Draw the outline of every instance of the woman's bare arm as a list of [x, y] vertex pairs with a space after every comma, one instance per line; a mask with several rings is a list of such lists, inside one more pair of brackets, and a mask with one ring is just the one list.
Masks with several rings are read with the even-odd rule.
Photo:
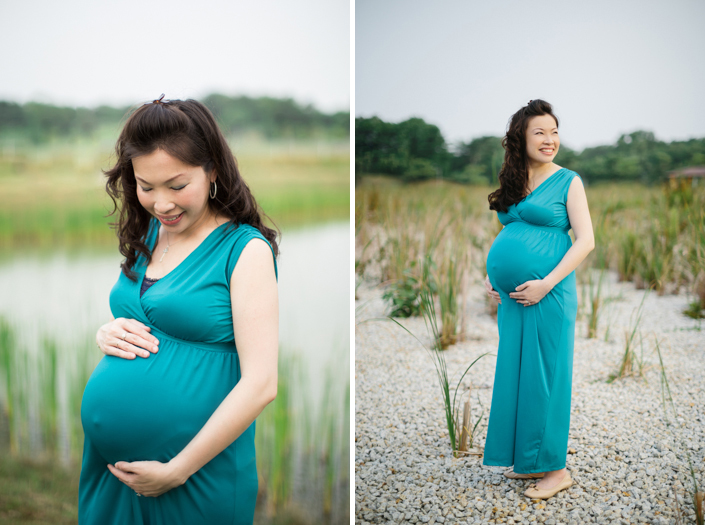
[[278, 293], [271, 248], [262, 239], [252, 239], [243, 250], [231, 277], [231, 293], [234, 333], [242, 370], [242, 378], [219, 406], [196, 436], [170, 463], [176, 470], [183, 482], [238, 438], [252, 423], [269, 402], [274, 400], [277, 391], [278, 333]]

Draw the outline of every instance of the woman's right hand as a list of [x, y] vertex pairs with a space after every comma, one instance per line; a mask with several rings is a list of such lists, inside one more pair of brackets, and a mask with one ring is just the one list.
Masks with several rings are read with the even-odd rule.
[[133, 359], [138, 355], [145, 358], [158, 351], [159, 340], [148, 332], [152, 329], [135, 319], [117, 318], [100, 327], [96, 336], [96, 342], [103, 353], [126, 359]]
[[491, 297], [497, 300], [500, 305], [501, 303], [501, 298], [498, 292], [495, 291], [492, 286], [489, 279], [489, 276], [487, 276], [485, 281], [484, 284], [487, 291], [487, 294]]

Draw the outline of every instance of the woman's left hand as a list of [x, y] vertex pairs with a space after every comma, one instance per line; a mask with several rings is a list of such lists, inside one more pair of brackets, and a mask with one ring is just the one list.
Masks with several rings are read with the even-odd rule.
[[121, 461], [115, 463], [115, 466], [109, 464], [108, 467], [111, 473], [137, 493], [142, 496], [155, 497], [159, 496], [172, 489], [185, 483], [181, 476], [175, 471], [173, 464], [154, 461], [143, 461], [127, 462]]
[[531, 280], [524, 283], [517, 287], [515, 292], [510, 292], [509, 294], [510, 298], [517, 300], [518, 303], [526, 306], [535, 305], [546, 295], [551, 291], [551, 287], [542, 279], [538, 280]]

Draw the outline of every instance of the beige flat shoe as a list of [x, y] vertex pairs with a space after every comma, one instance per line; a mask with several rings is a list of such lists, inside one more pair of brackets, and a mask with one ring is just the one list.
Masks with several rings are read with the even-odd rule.
[[524, 495], [533, 499], [547, 499], [553, 496], [560, 491], [569, 488], [573, 483], [569, 470], [567, 472], [563, 479], [554, 487], [550, 489], [541, 489], [537, 488], [535, 483], [530, 484], [529, 488], [525, 491]]
[[536, 473], [522, 474], [513, 472], [513, 466], [512, 468], [504, 472], [505, 476], [511, 479], [539, 479], [544, 477], [544, 473]]

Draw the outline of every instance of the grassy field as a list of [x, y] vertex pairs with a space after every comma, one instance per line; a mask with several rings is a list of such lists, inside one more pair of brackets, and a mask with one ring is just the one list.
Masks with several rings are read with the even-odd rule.
[[[89, 142], [58, 143], [37, 147], [1, 146], [0, 151], [0, 249], [24, 246], [60, 245], [67, 246], [87, 244], [111, 246], [115, 244], [114, 235], [107, 225], [114, 219], [105, 217], [112, 209], [112, 202], [105, 192], [105, 178], [100, 170], [109, 168], [115, 159], [109, 141], [87, 141]], [[349, 216], [349, 152], [345, 143], [303, 143], [269, 144], [250, 141], [233, 145], [239, 165], [242, 174], [262, 208], [280, 229], [333, 220], [346, 220]]]

